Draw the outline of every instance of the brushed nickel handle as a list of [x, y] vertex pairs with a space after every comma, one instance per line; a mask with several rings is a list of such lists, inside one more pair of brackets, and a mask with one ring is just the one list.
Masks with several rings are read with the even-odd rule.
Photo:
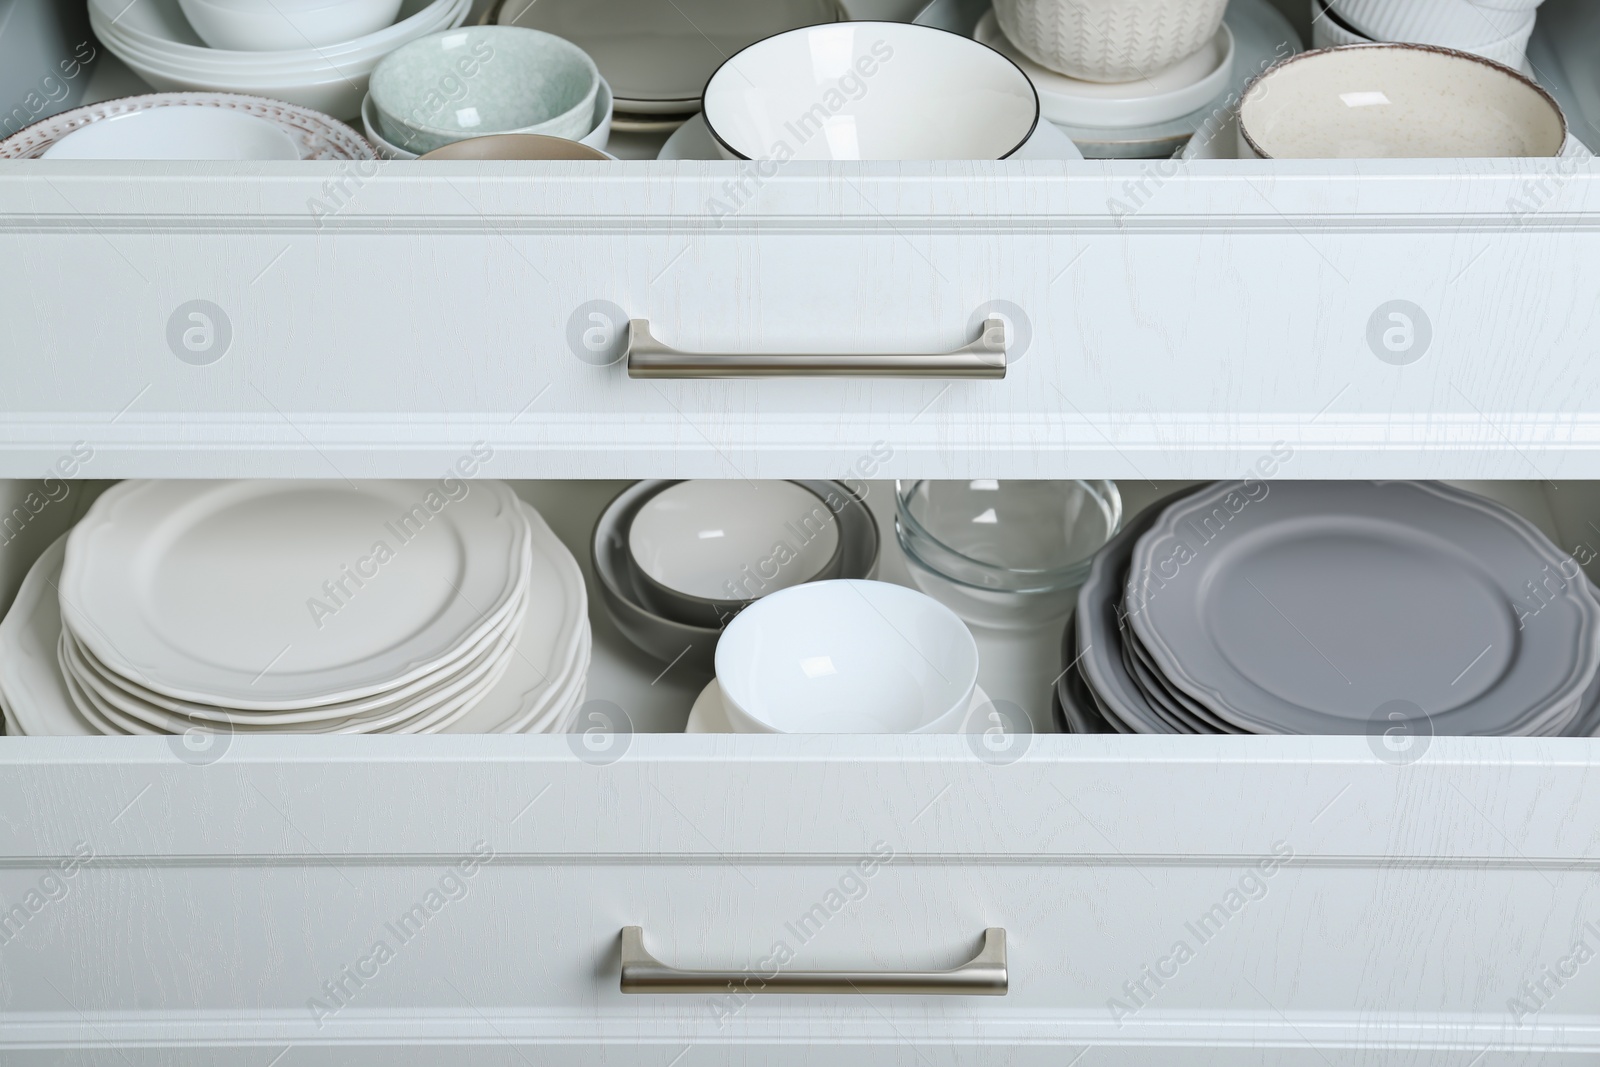
[[1006, 933], [1002, 928], [986, 928], [981, 949], [971, 960], [951, 970], [926, 972], [775, 971], [771, 975], [756, 972], [681, 970], [662, 963], [644, 948], [642, 926], [622, 927], [621, 993], [784, 993], [799, 994], [832, 993], [865, 993], [919, 995], [1006, 995], [1008, 988]]
[[655, 338], [646, 319], [630, 319], [626, 356], [629, 377], [645, 379], [704, 379], [821, 377], [937, 379], [1003, 379], [1006, 374], [1006, 332], [1003, 319], [992, 317], [985, 319], [977, 339], [951, 352], [916, 354], [734, 354], [681, 352]]

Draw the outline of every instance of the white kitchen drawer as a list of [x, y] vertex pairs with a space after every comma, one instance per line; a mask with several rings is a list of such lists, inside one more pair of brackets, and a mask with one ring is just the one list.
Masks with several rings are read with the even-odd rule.
[[[206, 765], [184, 760], [166, 739], [0, 738], [0, 1059], [7, 1063], [309, 1063], [968, 1063], [1067, 1064], [1076, 1056], [1113, 1064], [1587, 1064], [1600, 1054], [1599, 974], [1586, 960], [1600, 945], [1600, 767], [1593, 740], [1434, 738], [1412, 763], [1382, 761], [1367, 738], [1035, 736], [1015, 763], [984, 762], [962, 737], [690, 736], [670, 733], [694, 691], [629, 652], [598, 615], [591, 693], [632, 710], [640, 726], [613, 760], [581, 759], [565, 736], [235, 737]], [[761, 996], [742, 1004], [703, 995], [624, 995], [619, 988], [619, 933], [642, 925], [650, 951], [676, 967], [756, 968], [783, 942], [797, 969], [937, 969], [966, 960], [987, 927], [1007, 930], [1010, 989], [1005, 997]], [[1474, 485], [1520, 508], [1570, 552], [1594, 541], [1600, 488], [1588, 483]], [[576, 548], [609, 486], [522, 484]], [[37, 546], [70, 520], [82, 491], [27, 532]], [[486, 856], [468, 876], [447, 877], [452, 862]], [[867, 877], [849, 875], [863, 858], [882, 859]], [[1156, 490], [1128, 485], [1134, 508]], [[1545, 982], [1538, 1008], [1522, 983]]]
[[[478, 438], [494, 445], [508, 477], [842, 475], [883, 442], [894, 452], [885, 473], [958, 476], [1235, 477], [1280, 440], [1296, 449], [1294, 476], [1594, 477], [1600, 474], [1600, 320], [1593, 315], [1593, 264], [1600, 260], [1600, 168], [1570, 161], [1190, 162], [1155, 180], [1150, 162], [788, 165], [726, 216], [717, 205], [739, 173], [735, 163], [385, 164], [369, 177], [341, 164], [129, 164], [25, 162], [0, 163], [0, 285], [29, 302], [9, 323], [1, 378], [0, 475], [31, 476], [75, 439], [94, 442], [102, 475], [410, 475], [447, 464]], [[568, 343], [601, 300], [682, 348], [722, 351], [936, 351], [971, 341], [980, 309], [1003, 300], [1024, 310], [1032, 340], [1004, 381], [641, 381], [579, 360]], [[225, 356], [205, 367], [179, 360], [168, 343], [169, 320], [194, 299], [220, 306], [232, 336]], [[1368, 346], [1369, 323], [1406, 332], [1386, 306], [1409, 300], [1416, 362], [1397, 367]], [[318, 218], [307, 207], [343, 181], [350, 191], [344, 210]], [[1143, 188], [1141, 209], [1123, 216], [1117, 206]]]

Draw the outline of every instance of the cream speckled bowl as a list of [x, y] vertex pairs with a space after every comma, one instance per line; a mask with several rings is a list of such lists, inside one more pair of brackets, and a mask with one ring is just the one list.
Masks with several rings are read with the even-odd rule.
[[995, 14], [1007, 38], [1032, 60], [1058, 73], [1093, 82], [1130, 82], [1157, 72], [1200, 50], [1216, 33], [1226, 7], [1226, 0], [994, 0]]
[[1365, 44], [1313, 51], [1289, 57], [1254, 79], [1246, 89], [1240, 106], [1239, 149], [1240, 158], [1553, 157], [1561, 153], [1567, 125], [1558, 105], [1545, 91], [1515, 70], [1468, 53], [1416, 44]]

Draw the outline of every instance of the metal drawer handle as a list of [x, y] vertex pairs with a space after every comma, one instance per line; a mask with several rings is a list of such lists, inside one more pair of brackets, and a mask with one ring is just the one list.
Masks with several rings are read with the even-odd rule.
[[735, 991], [746, 993], [864, 993], [926, 995], [1006, 995], [1008, 988], [1005, 929], [988, 927], [984, 932], [982, 949], [968, 962], [948, 971], [912, 972], [776, 971], [771, 974], [736, 971], [693, 971], [676, 969], [659, 961], [644, 948], [642, 926], [622, 927], [621, 988], [622, 993], [724, 993]]
[[647, 379], [695, 379], [825, 377], [941, 379], [1004, 379], [1006, 372], [1006, 331], [1003, 319], [987, 317], [976, 340], [951, 352], [922, 354], [725, 354], [689, 353], [676, 350], [653, 337], [648, 319], [630, 319], [626, 356], [629, 377]]

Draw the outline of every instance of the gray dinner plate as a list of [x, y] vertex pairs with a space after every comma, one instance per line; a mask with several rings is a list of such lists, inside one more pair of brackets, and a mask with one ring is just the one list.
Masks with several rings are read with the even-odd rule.
[[1566, 729], [1600, 666], [1600, 606], [1573, 562], [1530, 523], [1496, 503], [1448, 486], [1424, 482], [1275, 482], [1219, 483], [1165, 509], [1134, 549], [1124, 593], [1132, 627], [1153, 665], [1168, 683], [1242, 729], [1257, 733], [1360, 734], [1396, 710], [1427, 715], [1434, 734], [1531, 735]]
[[1075, 662], [1077, 644], [1075, 616], [1071, 616], [1068, 621], [1063, 637], [1063, 671], [1057, 680], [1053, 703], [1053, 710], [1058, 727], [1062, 732], [1099, 734], [1119, 732], [1098, 711]]
[[1080, 588], [1076, 610], [1076, 659], [1088, 690], [1101, 715], [1119, 732], [1172, 733], [1175, 729], [1152, 707], [1148, 698], [1129, 675], [1121, 656], [1120, 609], [1127, 570], [1138, 540], [1157, 521], [1165, 507], [1198, 491], [1192, 486], [1150, 506], [1135, 517], [1097, 553], [1084, 585]]

